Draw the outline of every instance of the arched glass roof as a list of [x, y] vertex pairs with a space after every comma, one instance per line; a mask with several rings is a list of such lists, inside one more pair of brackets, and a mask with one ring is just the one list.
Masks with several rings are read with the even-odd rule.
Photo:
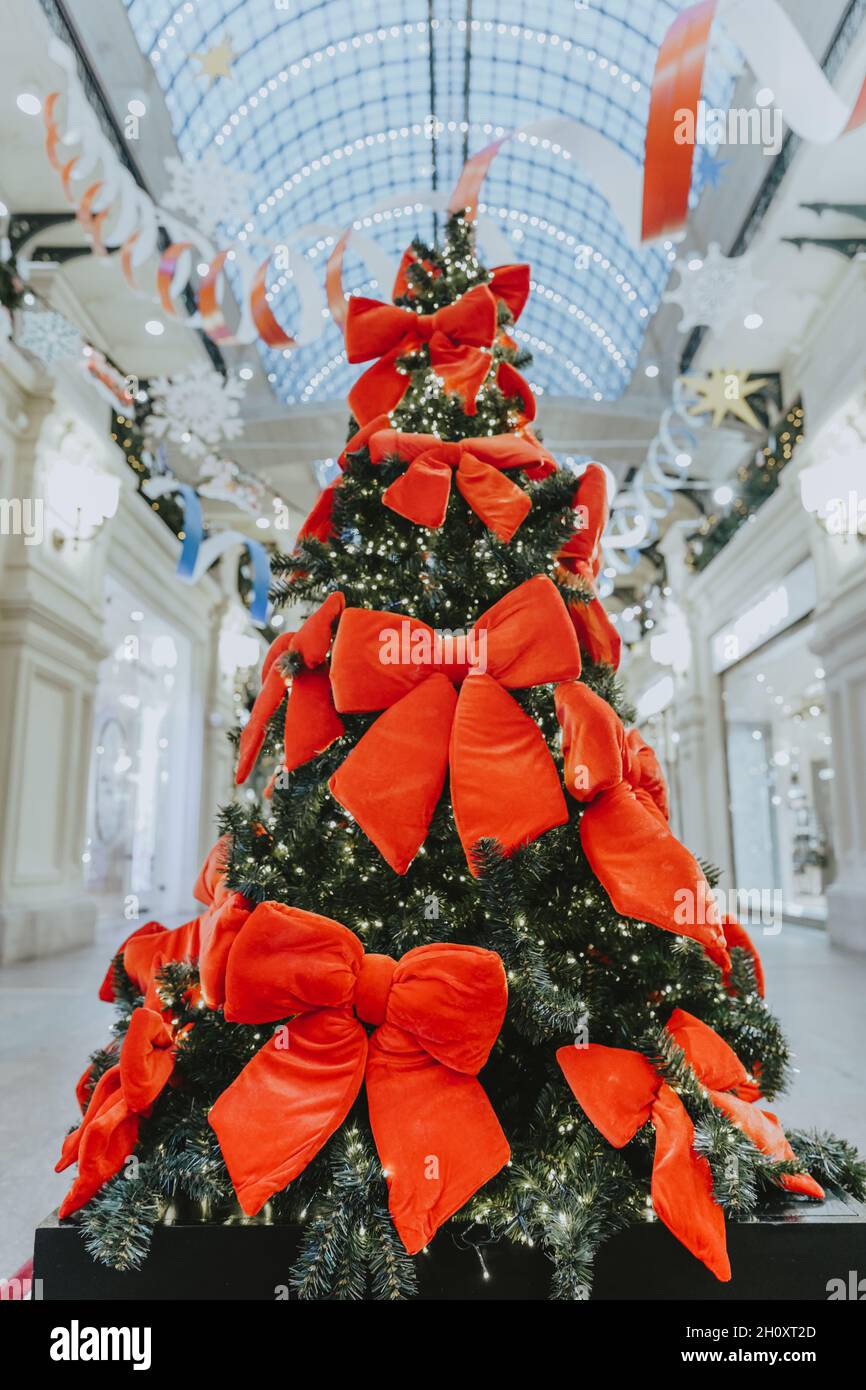
[[[430, 237], [432, 213], [415, 210], [415, 196], [452, 189], [463, 163], [464, 143], [472, 154], [498, 136], [536, 121], [565, 114], [607, 134], [633, 159], [639, 177], [652, 76], [659, 43], [674, 16], [689, 0], [436, 0], [186, 0], [124, 0], [137, 42], [152, 62], [162, 88], [181, 155], [193, 161], [214, 145], [222, 159], [253, 176], [254, 205], [245, 228], [224, 226], [260, 254], [310, 222], [342, 228], [374, 207], [384, 208], [367, 233], [395, 255], [418, 233]], [[675, 254], [669, 245], [639, 250], [630, 244], [604, 198], [570, 161], [552, 149], [511, 141], [495, 160], [482, 190], [482, 205], [511, 240], [514, 257], [532, 266], [533, 290], [517, 335], [534, 354], [533, 382], [542, 393], [615, 400], [628, 384]], [[287, 354], [261, 349], [275, 392], [287, 402], [342, 399], [359, 369], [346, 364], [339, 328], [331, 322], [317, 342]], [[228, 78], [204, 79], [191, 55], [211, 49], [226, 38], [236, 55]], [[710, 62], [704, 95], [710, 105], [725, 105], [734, 80], [730, 63]], [[347, 290], [383, 293], [350, 247], [344, 274]], [[291, 332], [299, 317], [291, 282], [272, 306]], [[304, 248], [321, 275], [334, 237], [313, 234]], [[696, 193], [703, 165], [696, 160]]]

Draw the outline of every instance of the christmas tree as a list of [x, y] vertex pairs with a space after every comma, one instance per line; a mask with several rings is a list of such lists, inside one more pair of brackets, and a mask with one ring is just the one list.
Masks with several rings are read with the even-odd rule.
[[604, 472], [592, 464], [579, 477], [557, 466], [532, 428], [536, 406], [513, 330], [529, 291], [528, 267], [483, 269], [467, 222], [451, 217], [441, 249], [414, 243], [404, 257], [391, 305], [352, 298], [346, 328], [348, 359], [369, 364], [348, 397], [352, 413], [340, 479], [321, 496], [292, 554], [275, 557], [274, 601], [305, 605], [310, 617], [271, 645], [253, 710], [239, 738], [238, 779], [249, 791], [222, 813], [221, 835], [195, 887], [203, 915], [171, 933], [149, 922], [123, 943], [100, 992], [120, 1009], [111, 1043], [92, 1060], [78, 1087], [83, 1119], [65, 1141], [62, 1162], [79, 1168], [60, 1215], [74, 1217], [94, 1258], [124, 1270], [144, 1260], [154, 1223], [167, 1220], [301, 1222], [302, 1238], [290, 1285], [302, 1298], [410, 1297], [417, 1287], [413, 1256], [451, 1219], [478, 1239], [541, 1246], [550, 1257], [553, 1297], [585, 1298], [600, 1242], [653, 1211], [721, 1280], [729, 1277], [724, 1225], [790, 1193], [820, 1200], [822, 1183], [862, 1193], [865, 1167], [842, 1139], [785, 1132], [764, 1106], [784, 1087], [789, 1056], [779, 1026], [764, 1006], [760, 960], [745, 931], [714, 908], [712, 877], [672, 835], [660, 765], [635, 729], [616, 674], [620, 642], [595, 591], [607, 509]]

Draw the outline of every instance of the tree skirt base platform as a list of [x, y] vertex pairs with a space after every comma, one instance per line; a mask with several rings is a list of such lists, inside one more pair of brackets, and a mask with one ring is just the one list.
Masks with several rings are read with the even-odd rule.
[[[750, 1223], [728, 1223], [727, 1243], [734, 1278], [722, 1285], [655, 1220], [615, 1235], [598, 1254], [592, 1299], [597, 1300], [828, 1300], [830, 1280], [849, 1282], [849, 1271], [866, 1272], [866, 1205], [835, 1195], [819, 1205], [793, 1199]], [[156, 1227], [150, 1254], [140, 1270], [122, 1274], [93, 1262], [75, 1225], [58, 1221], [56, 1211], [35, 1230], [34, 1274], [44, 1300], [274, 1300], [287, 1297], [288, 1275], [297, 1253], [301, 1229], [291, 1225], [177, 1225]], [[421, 1300], [540, 1300], [548, 1298], [551, 1266], [542, 1251], [502, 1242], [482, 1246], [483, 1264], [475, 1250], [466, 1245], [462, 1226], [441, 1231], [426, 1254], [417, 1258]]]

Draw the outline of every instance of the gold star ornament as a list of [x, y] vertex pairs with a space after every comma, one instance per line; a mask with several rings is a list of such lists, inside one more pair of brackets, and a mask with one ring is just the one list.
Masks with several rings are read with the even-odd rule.
[[217, 45], [203, 52], [194, 52], [189, 56], [200, 64], [200, 70], [197, 76], [210, 78], [211, 86], [219, 78], [231, 78], [231, 64], [238, 55], [234, 52], [232, 43], [229, 38], [223, 38]]
[[697, 402], [689, 407], [689, 415], [713, 414], [712, 425], [716, 429], [729, 413], [753, 429], [761, 431], [763, 427], [748, 401], [748, 397], [764, 388], [769, 383], [767, 378], [749, 379], [748, 373], [731, 368], [713, 368], [706, 377], [694, 376], [680, 378], [688, 391], [698, 397]]

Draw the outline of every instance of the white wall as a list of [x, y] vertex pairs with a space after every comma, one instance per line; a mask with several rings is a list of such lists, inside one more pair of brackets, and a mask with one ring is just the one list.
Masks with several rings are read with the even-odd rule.
[[191, 889], [202, 855], [214, 839], [213, 812], [231, 793], [231, 754], [223, 736], [234, 711], [217, 663], [218, 630], [229, 599], [210, 575], [191, 588], [175, 578], [179, 543], [135, 491], [133, 476], [109, 435], [109, 407], [73, 369], [61, 369], [54, 384], [34, 374], [13, 350], [0, 367], [0, 497], [43, 498], [46, 466], [59, 447], [79, 452], [94, 466], [119, 478], [121, 490], [119, 509], [92, 540], [56, 548], [48, 526], [41, 544], [27, 545], [22, 535], [0, 536], [0, 963], [50, 953], [93, 940], [97, 911], [84, 889], [81, 861], [92, 737], [93, 701], [100, 661], [105, 657], [103, 596], [108, 573], [190, 640], [191, 690], [183, 748], [178, 748], [174, 782], [183, 803], [176, 912], [192, 907]]

